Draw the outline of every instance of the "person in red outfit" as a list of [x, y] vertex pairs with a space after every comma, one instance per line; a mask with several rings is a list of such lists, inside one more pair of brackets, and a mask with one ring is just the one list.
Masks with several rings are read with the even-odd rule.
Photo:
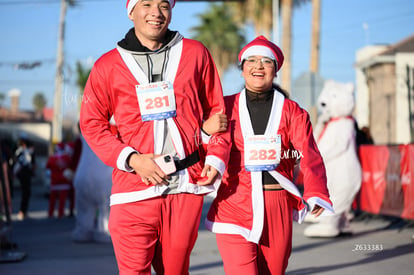
[[[283, 54], [279, 47], [262, 36], [259, 36], [244, 47], [238, 55], [246, 87], [239, 93], [225, 97], [227, 115], [232, 142], [229, 164], [216, 197], [211, 206], [206, 219], [206, 228], [215, 233], [219, 250], [223, 260], [225, 273], [229, 275], [285, 274], [292, 246], [292, 219], [302, 221], [308, 210], [318, 217], [325, 209], [333, 211], [326, 184], [325, 167], [313, 137], [312, 128], [308, 113], [293, 101], [289, 99], [272, 83], [283, 63]], [[304, 176], [304, 191], [303, 198], [293, 182], [294, 167], [298, 157]]]
[[[80, 116], [80, 125], [83, 136], [91, 148], [104, 163], [114, 168], [112, 176], [111, 207], [108, 225], [120, 274], [151, 274], [151, 264], [157, 274], [188, 275], [190, 255], [197, 237], [204, 195], [216, 192], [228, 161], [230, 138], [228, 132], [214, 134], [201, 155], [200, 150], [204, 135], [201, 130], [203, 121], [225, 109], [220, 79], [211, 55], [205, 46], [198, 41], [185, 38], [177, 31], [173, 31], [168, 28], [171, 21], [175, 0], [127, 0], [127, 14], [134, 26], [118, 44], [116, 48], [101, 56], [94, 64], [85, 87]], [[109, 120], [115, 120], [117, 135], [111, 133]]]
[[73, 188], [72, 181], [71, 177], [67, 175], [68, 169], [71, 169], [72, 161], [72, 157], [67, 151], [65, 147], [66, 146], [63, 142], [56, 145], [56, 149], [54, 154], [50, 156], [47, 162], [46, 167], [50, 172], [50, 187], [49, 204], [48, 215], [50, 218], [54, 217], [55, 207], [57, 200], [58, 202], [58, 217], [60, 218], [65, 215], [65, 205], [67, 201], [67, 198], [69, 198], [70, 210], [72, 216], [73, 214], [74, 203], [72, 194]]

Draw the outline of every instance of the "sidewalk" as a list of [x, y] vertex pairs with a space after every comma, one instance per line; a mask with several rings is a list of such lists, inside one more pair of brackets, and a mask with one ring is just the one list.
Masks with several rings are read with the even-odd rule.
[[[350, 225], [355, 233], [351, 236], [330, 239], [308, 238], [303, 236], [303, 231], [306, 225], [294, 223], [293, 234], [293, 248], [288, 267], [287, 274], [292, 275], [323, 274], [344, 275], [362, 275], [367, 274], [392, 275], [412, 275], [414, 268], [414, 242], [412, 238], [414, 231], [414, 226], [401, 223], [392, 224], [390, 220], [369, 216], [365, 220], [355, 221]], [[26, 257], [20, 262], [0, 263], [0, 275], [34, 275], [57, 274], [62, 275], [77, 274], [97, 274], [102, 275], [117, 274], [117, 267], [111, 244], [99, 244], [93, 243], [81, 244], [72, 242], [71, 233], [75, 224], [75, 218], [71, 217], [59, 219], [47, 219], [47, 213], [48, 201], [45, 195], [45, 186], [35, 185], [33, 189], [30, 205], [29, 219], [22, 221], [13, 220], [12, 229], [9, 235], [11, 241], [17, 243], [18, 248], [6, 252], [26, 252]], [[224, 275], [221, 259], [216, 246], [214, 234], [204, 229], [203, 223], [201, 223], [198, 240], [191, 256], [190, 274], [201, 275]], [[13, 204], [14, 213], [18, 209], [19, 197], [19, 191], [17, 187]], [[206, 202], [203, 212], [203, 218], [208, 210], [209, 201]]]

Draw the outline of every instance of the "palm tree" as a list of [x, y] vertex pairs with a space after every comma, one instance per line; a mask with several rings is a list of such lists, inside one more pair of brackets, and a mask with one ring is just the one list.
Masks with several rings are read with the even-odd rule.
[[194, 27], [190, 30], [195, 33], [192, 38], [201, 41], [210, 51], [214, 60], [221, 79], [226, 69], [231, 65], [237, 63], [237, 59], [238, 53], [245, 42], [245, 39], [240, 28], [234, 20], [230, 8], [229, 10], [225, 4], [211, 4], [210, 9], [206, 12], [198, 15], [201, 21], [200, 25]]
[[234, 17], [236, 21], [241, 24], [250, 23], [254, 25], [256, 35], [263, 35], [269, 38], [271, 33], [273, 23], [273, 19], [272, 4], [273, 0], [247, 0], [243, 1], [239, 1], [226, 3], [227, 6], [234, 10]]
[[0, 108], [1, 108], [5, 99], [6, 98], [4, 93], [0, 93]]
[[76, 64], [76, 68], [77, 78], [76, 83], [79, 89], [81, 97], [83, 94], [83, 92], [87, 81], [90, 73], [91, 72], [91, 68], [88, 68], [84, 67], [80, 61], [77, 61]]
[[[91, 72], [91, 68], [88, 68], [84, 67], [80, 61], [77, 61], [76, 64], [76, 71], [77, 77], [76, 84], [79, 89], [79, 94], [81, 100], [84, 97], [83, 96], [84, 89], [90, 73]], [[81, 101], [80, 99], [79, 101], [78, 102], [78, 109], [80, 109]]]
[[42, 92], [38, 92], [33, 96], [32, 101], [32, 102], [36, 115], [37, 118], [42, 118], [43, 116], [43, 110], [45, 107], [47, 103], [47, 101], [45, 97]]
[[[273, 26], [273, 15], [272, 10], [273, 0], [246, 0], [246, 1], [226, 4], [230, 7], [235, 10], [236, 20], [242, 24], [245, 23], [253, 23], [255, 28], [256, 35], [262, 34], [269, 38]], [[281, 47], [285, 55], [285, 59], [282, 72], [281, 73], [281, 84], [285, 90], [290, 91], [291, 89], [291, 61], [292, 27], [292, 20], [293, 8], [311, 0], [278, 0], [279, 8], [281, 12], [282, 22], [282, 42]], [[280, 16], [278, 14], [274, 16]]]

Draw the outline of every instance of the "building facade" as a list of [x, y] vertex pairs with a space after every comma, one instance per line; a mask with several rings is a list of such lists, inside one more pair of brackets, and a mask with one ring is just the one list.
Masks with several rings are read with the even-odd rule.
[[414, 142], [413, 138], [414, 118], [414, 93], [413, 89], [414, 85], [414, 35], [393, 45], [383, 45], [369, 46], [361, 49], [357, 52], [356, 59], [356, 105], [355, 116], [360, 127], [368, 126], [376, 144], [405, 144]]

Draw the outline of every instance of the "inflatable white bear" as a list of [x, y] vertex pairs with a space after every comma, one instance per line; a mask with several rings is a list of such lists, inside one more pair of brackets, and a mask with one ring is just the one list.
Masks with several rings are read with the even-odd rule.
[[76, 225], [72, 235], [72, 239], [77, 242], [101, 242], [106, 243], [111, 241], [108, 228], [108, 224], [110, 205], [109, 201], [111, 192], [112, 182], [112, 174], [113, 168], [106, 165], [98, 158], [88, 145], [81, 135], [82, 147], [80, 159], [75, 173], [74, 180], [76, 211]]
[[318, 121], [315, 127], [314, 135], [325, 164], [327, 177], [327, 184], [335, 214], [331, 215], [323, 215], [314, 221], [315, 223], [307, 227], [304, 232], [305, 236], [312, 237], [335, 237], [342, 233], [350, 233], [349, 226], [349, 213], [353, 201], [360, 188], [362, 173], [357, 151], [355, 121], [352, 115], [353, 110], [355, 106], [354, 87], [352, 83], [339, 83], [332, 80], [326, 81], [323, 89], [318, 99], [318, 110], [319, 112]]

